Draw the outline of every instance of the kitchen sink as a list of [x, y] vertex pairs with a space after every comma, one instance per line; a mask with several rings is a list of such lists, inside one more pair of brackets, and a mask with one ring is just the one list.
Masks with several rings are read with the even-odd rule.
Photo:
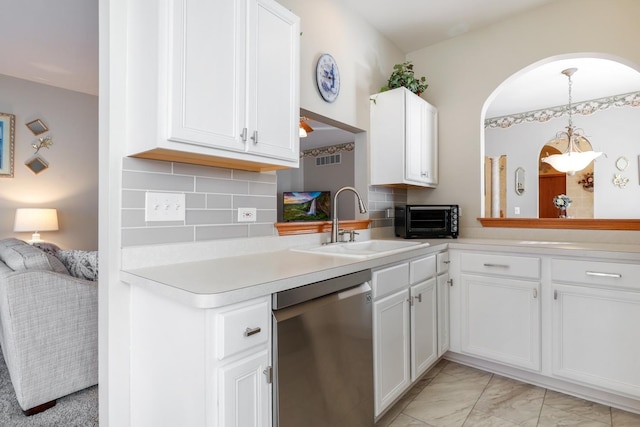
[[289, 248], [293, 251], [317, 254], [358, 258], [368, 258], [372, 257], [392, 254], [423, 247], [429, 246], [429, 243], [413, 241], [379, 240], [370, 240], [359, 242], [345, 242], [319, 245], [304, 247], [299, 247]]

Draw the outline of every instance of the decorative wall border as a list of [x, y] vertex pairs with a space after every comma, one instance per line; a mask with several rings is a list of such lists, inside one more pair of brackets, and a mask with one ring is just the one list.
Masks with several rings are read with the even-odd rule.
[[300, 152], [300, 158], [307, 157], [317, 157], [323, 155], [330, 155], [345, 151], [353, 151], [355, 148], [355, 143], [347, 143], [330, 146], [305, 150]]
[[[486, 119], [484, 124], [485, 128], [505, 128], [526, 122], [545, 122], [554, 118], [558, 118], [568, 114], [568, 105], [555, 107], [506, 116]], [[631, 93], [596, 99], [575, 104], [573, 108], [572, 114], [590, 115], [598, 111], [609, 109], [611, 107], [640, 107], [640, 91]]]

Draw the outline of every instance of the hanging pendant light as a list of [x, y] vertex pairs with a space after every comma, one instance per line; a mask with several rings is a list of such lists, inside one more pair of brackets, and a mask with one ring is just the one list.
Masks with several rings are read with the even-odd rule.
[[299, 137], [304, 138], [302, 137], [307, 137], [308, 133], [309, 133], [313, 132], [313, 128], [312, 128], [306, 123], [307, 117], [301, 117], [299, 123]]
[[574, 175], [576, 171], [584, 169], [596, 158], [603, 153], [590, 150], [582, 152], [579, 148], [580, 144], [591, 145], [587, 138], [582, 135], [580, 131], [574, 128], [572, 118], [572, 82], [571, 77], [577, 70], [577, 68], [569, 68], [561, 72], [568, 77], [568, 85], [569, 103], [568, 107], [569, 113], [569, 117], [567, 131], [562, 131], [557, 134], [556, 138], [553, 142], [567, 142], [567, 149], [564, 153], [551, 155], [540, 160], [549, 164], [558, 171], [566, 173], [569, 175]]

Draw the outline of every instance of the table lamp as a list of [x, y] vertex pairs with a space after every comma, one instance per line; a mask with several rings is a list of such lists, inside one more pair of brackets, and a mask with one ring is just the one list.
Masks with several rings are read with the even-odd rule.
[[18, 208], [15, 215], [14, 232], [33, 232], [32, 239], [29, 243], [41, 242], [39, 231], [58, 231], [58, 226], [57, 209], [27, 208]]

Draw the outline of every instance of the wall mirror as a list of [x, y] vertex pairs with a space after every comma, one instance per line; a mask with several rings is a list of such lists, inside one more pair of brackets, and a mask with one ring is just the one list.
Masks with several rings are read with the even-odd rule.
[[[640, 154], [637, 142], [637, 124], [640, 119], [640, 72], [622, 61], [595, 57], [574, 57], [551, 58], [532, 65], [513, 75], [499, 86], [486, 103], [483, 116], [485, 169], [482, 177], [492, 176], [486, 169], [490, 163], [485, 159], [505, 156], [506, 177], [515, 177], [499, 187], [505, 194], [500, 196], [499, 217], [489, 221], [479, 220], [486, 226], [619, 229], [640, 228], [640, 185], [628, 185], [622, 189], [613, 183], [614, 175], [619, 172], [617, 159], [635, 157]], [[568, 90], [567, 77], [560, 72], [572, 66], [579, 69], [572, 77], [573, 125], [586, 135], [593, 149], [604, 153], [587, 167], [572, 176], [558, 172], [540, 159], [551, 154], [564, 152], [567, 148], [550, 143], [568, 124]], [[558, 210], [553, 205], [553, 196], [566, 193], [572, 199], [568, 217], [558, 223]], [[518, 188], [520, 176], [527, 170], [526, 192]], [[488, 214], [492, 200], [483, 199], [484, 217], [497, 216]], [[638, 177], [637, 165], [629, 165], [624, 174]]]

